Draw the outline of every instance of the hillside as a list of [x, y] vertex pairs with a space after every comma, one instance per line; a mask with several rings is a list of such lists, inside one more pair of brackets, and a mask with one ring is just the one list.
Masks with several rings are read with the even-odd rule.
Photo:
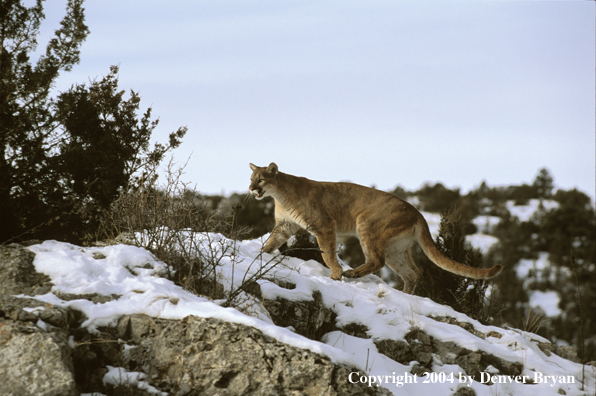
[[[36, 255], [33, 261], [34, 270], [51, 278], [51, 291], [43, 290], [35, 299], [59, 308], [81, 313], [78, 327], [97, 337], [105, 337], [110, 328], [120, 329], [124, 326], [134, 333], [133, 318], [148, 317], [158, 330], [149, 332], [155, 337], [169, 325], [161, 324], [163, 320], [183, 320], [189, 326], [189, 317], [210, 318], [255, 329], [279, 343], [320, 355], [342, 369], [343, 377], [332, 380], [357, 394], [369, 394], [380, 384], [393, 394], [475, 395], [593, 395], [596, 391], [596, 372], [594, 367], [581, 365], [560, 357], [567, 352], [539, 336], [519, 330], [484, 325], [460, 313], [425, 298], [402, 294], [374, 275], [356, 280], [331, 281], [328, 270], [317, 262], [261, 253], [262, 239], [235, 241], [218, 234], [187, 232], [179, 247], [195, 247], [197, 257], [216, 264], [217, 279], [223, 287], [222, 297], [233, 295], [233, 299], [210, 299], [192, 294], [168, 280], [170, 268], [144, 249], [128, 245], [120, 245], [86, 248], [54, 241], [46, 241], [27, 248]], [[103, 384], [122, 381], [136, 385], [150, 393], [163, 394], [163, 380], [130, 366], [122, 368], [103, 367]], [[28, 320], [46, 332], [56, 328], [44, 319], [44, 304], [23, 310], [38, 317]], [[142, 347], [146, 335], [115, 344], [114, 348], [128, 351]], [[242, 374], [212, 380], [231, 391]], [[76, 331], [70, 331], [69, 345], [73, 351], [78, 347]], [[191, 394], [192, 383], [185, 393], [182, 386], [170, 384], [170, 391], [177, 389], [179, 394]], [[317, 394], [305, 385], [298, 394]], [[219, 365], [233, 365], [233, 361], [220, 358]], [[489, 376], [498, 383], [488, 385]]]

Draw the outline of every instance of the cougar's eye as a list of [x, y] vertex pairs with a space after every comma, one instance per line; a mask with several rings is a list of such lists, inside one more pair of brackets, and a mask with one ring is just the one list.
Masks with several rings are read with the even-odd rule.
[[259, 178], [257, 181], [258, 184], [262, 183], [264, 180]]

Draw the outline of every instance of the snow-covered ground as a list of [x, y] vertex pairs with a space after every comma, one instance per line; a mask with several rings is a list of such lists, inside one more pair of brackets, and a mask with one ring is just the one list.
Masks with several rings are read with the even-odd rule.
[[[560, 388], [568, 395], [594, 394], [596, 390], [594, 368], [586, 367], [586, 393], [580, 391], [582, 366], [553, 355], [547, 357], [531, 339], [548, 342], [538, 336], [517, 330], [485, 326], [448, 307], [437, 304], [428, 299], [404, 294], [387, 286], [380, 278], [370, 275], [360, 279], [334, 281], [329, 278], [330, 270], [315, 262], [260, 253], [263, 240], [235, 242], [216, 234], [194, 234], [204, 255], [216, 255], [220, 261], [218, 276], [228, 292], [237, 288], [245, 277], [273, 265], [269, 276], [297, 285], [291, 291], [270, 281], [259, 280], [264, 298], [273, 299], [279, 296], [289, 300], [311, 300], [313, 291], [321, 291], [323, 304], [337, 313], [337, 327], [350, 323], [364, 323], [371, 339], [361, 339], [336, 331], [325, 335], [321, 342], [310, 340], [272, 323], [266, 311], [258, 304], [241, 304], [237, 309], [220, 307], [221, 301], [214, 301], [188, 293], [164, 277], [167, 267], [142, 248], [125, 245], [85, 248], [49, 240], [29, 248], [36, 253], [34, 264], [37, 270], [51, 276], [54, 290], [75, 294], [95, 293], [116, 296], [112, 301], [96, 304], [82, 299], [63, 301], [51, 293], [35, 297], [53, 304], [72, 307], [84, 312], [89, 319], [82, 324], [92, 332], [99, 326], [114, 325], [123, 314], [142, 313], [153, 317], [180, 319], [188, 315], [217, 318], [254, 327], [282, 342], [329, 356], [332, 361], [353, 365], [360, 371], [348, 380], [370, 382], [373, 387], [380, 379], [386, 388], [397, 395], [450, 395], [460, 386], [469, 386], [479, 395], [525, 395], [558, 396]], [[373, 341], [381, 339], [402, 340], [414, 327], [437, 339], [454, 342], [471, 350], [481, 350], [509, 361], [524, 364], [523, 375], [533, 379], [549, 377], [549, 381], [535, 385], [516, 383], [501, 383], [490, 386], [476, 382], [459, 385], [459, 378], [464, 372], [459, 366], [443, 364], [435, 357], [432, 370], [440, 374], [427, 384], [422, 377], [415, 378], [416, 383], [399, 384], [398, 377], [408, 375], [413, 364], [405, 365], [396, 362], [379, 353]], [[471, 323], [475, 329], [486, 334], [496, 330], [502, 337], [478, 338], [460, 327], [432, 320], [430, 316], [450, 316], [461, 322]], [[574, 383], [554, 385], [551, 380], [573, 376]]]

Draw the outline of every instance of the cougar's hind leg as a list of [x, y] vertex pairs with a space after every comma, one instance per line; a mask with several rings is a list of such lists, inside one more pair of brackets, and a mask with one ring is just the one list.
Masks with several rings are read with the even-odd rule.
[[404, 250], [402, 249], [388, 249], [387, 256], [387, 264], [391, 269], [397, 273], [404, 283], [403, 292], [411, 295], [414, 291], [420, 274], [420, 270], [415, 263], [408, 248]]

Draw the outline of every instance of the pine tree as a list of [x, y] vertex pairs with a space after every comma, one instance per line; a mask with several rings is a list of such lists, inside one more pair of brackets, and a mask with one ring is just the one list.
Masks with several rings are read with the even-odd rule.
[[[423, 264], [423, 271], [426, 272], [420, 279], [415, 292], [419, 296], [431, 298], [433, 301], [450, 306], [456, 310], [485, 323], [490, 322], [491, 313], [486, 300], [486, 293], [490, 281], [476, 280], [459, 276], [448, 272], [431, 263], [425, 257], [420, 262]], [[475, 268], [483, 268], [482, 255], [479, 250], [467, 247], [461, 216], [455, 211], [444, 211], [441, 215], [439, 234], [436, 239], [436, 243], [441, 252], [452, 259]]]
[[162, 159], [166, 151], [179, 145], [187, 129], [183, 127], [171, 134], [167, 145], [156, 145], [153, 150], [149, 150], [149, 138], [158, 121], [150, 121], [151, 109], [147, 110], [141, 119], [137, 120], [140, 98], [133, 91], [129, 100], [123, 100], [124, 91], [118, 91], [117, 68], [113, 67], [108, 75], [90, 86], [77, 85], [54, 99], [51, 90], [61, 73], [70, 71], [79, 61], [80, 47], [89, 32], [84, 20], [83, 0], [69, 0], [61, 26], [47, 45], [45, 52], [33, 63], [31, 58], [36, 48], [40, 25], [44, 18], [42, 1], [38, 0], [33, 7], [25, 7], [20, 0], [0, 0], [0, 225], [0, 242], [33, 237], [63, 239], [76, 242], [93, 224], [99, 210], [108, 206], [116, 196], [119, 189], [125, 187], [136, 172], [145, 165], [154, 164]]
[[540, 169], [538, 174], [533, 182], [532, 187], [535, 188], [539, 198], [549, 198], [552, 194], [554, 186], [554, 180], [547, 168]]

